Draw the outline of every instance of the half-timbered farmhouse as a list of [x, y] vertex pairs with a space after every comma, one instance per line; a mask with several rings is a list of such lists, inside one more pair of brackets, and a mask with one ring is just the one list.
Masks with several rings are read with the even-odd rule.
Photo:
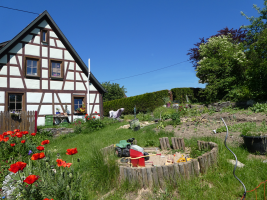
[[88, 86], [88, 69], [86, 65], [79, 56], [46, 10], [33, 21], [17, 35], [12, 39], [6, 42], [0, 43], [0, 111], [18, 112], [21, 111], [37, 111], [38, 115], [37, 125], [45, 125], [45, 115], [55, 115], [58, 110], [62, 113], [67, 105], [68, 120], [72, 122], [77, 118], [84, 118], [80, 115], [76, 111], [82, 104], [87, 105], [87, 91], [89, 86], [90, 113], [97, 118], [103, 115], [103, 103], [102, 96], [106, 91], [91, 72], [90, 77], [90, 83]]

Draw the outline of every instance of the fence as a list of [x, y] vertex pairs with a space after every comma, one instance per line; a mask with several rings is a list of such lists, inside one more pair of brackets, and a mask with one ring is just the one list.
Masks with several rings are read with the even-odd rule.
[[12, 117], [10, 112], [2, 112], [1, 110], [0, 115], [0, 134], [7, 131], [12, 131], [15, 129], [19, 129], [22, 131], [36, 132], [36, 118], [35, 111], [21, 111], [19, 115], [17, 116], [13, 115]]

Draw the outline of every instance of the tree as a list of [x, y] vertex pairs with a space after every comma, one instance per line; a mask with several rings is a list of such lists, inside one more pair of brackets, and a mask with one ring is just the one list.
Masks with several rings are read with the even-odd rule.
[[103, 102], [119, 99], [124, 98], [125, 93], [127, 93], [126, 88], [125, 90], [124, 86], [120, 87], [119, 84], [115, 83], [105, 82], [101, 84], [107, 91], [108, 92], [103, 95]]
[[248, 46], [256, 42], [257, 41], [259, 36], [263, 30], [267, 28], [267, 0], [264, 0], [264, 4], [265, 8], [261, 9], [254, 4], [253, 5], [254, 9], [261, 15], [257, 18], [253, 16], [251, 17], [246, 16], [241, 10], [241, 15], [245, 16], [251, 23], [251, 25], [243, 26], [240, 27], [248, 30], [247, 35], [247, 42]]
[[238, 88], [243, 88], [243, 90], [247, 90], [243, 85], [245, 78], [245, 73], [247, 64], [247, 60], [246, 56], [244, 52], [244, 45], [234, 40], [232, 34], [227, 34], [209, 38], [207, 42], [199, 45], [198, 56], [199, 61], [197, 64], [196, 75], [200, 80], [201, 83], [207, 83], [205, 90], [201, 94], [206, 97], [207, 101], [211, 102], [215, 102], [217, 100], [226, 99], [232, 97], [231, 94], [229, 97], [229, 92]]
[[201, 44], [203, 44], [207, 43], [210, 38], [214, 37], [218, 37], [218, 36], [231, 34], [232, 39], [233, 39], [232, 41], [236, 43], [240, 43], [244, 42], [246, 38], [246, 34], [247, 30], [242, 30], [242, 28], [236, 29], [234, 31], [233, 27], [232, 29], [228, 29], [228, 27], [225, 28], [218, 31], [217, 30], [218, 34], [214, 35], [209, 38], [208, 37], [205, 41], [204, 36], [203, 38], [199, 38], [201, 42], [194, 44], [195, 48], [191, 48], [187, 54], [188, 55], [190, 56], [189, 60], [190, 59], [192, 63], [194, 68], [196, 69], [201, 58], [199, 56], [199, 48]]

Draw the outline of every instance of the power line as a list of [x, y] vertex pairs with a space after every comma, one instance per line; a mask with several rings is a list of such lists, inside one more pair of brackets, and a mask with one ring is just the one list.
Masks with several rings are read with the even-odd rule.
[[[160, 70], [170, 67], [180, 64], [185, 63], [183, 62], [187, 62], [190, 60], [188, 60], [178, 63], [165, 67], [151, 71], [140, 74], [135, 75], [123, 78], [118, 79], [110, 80], [111, 81], [119, 80], [129, 78], [141, 75], [149, 73]], [[108, 82], [110, 81], [106, 81], [104, 82]]]
[[0, 7], [13, 10], [24, 12], [34, 14], [40, 15], [37, 13], [31, 12], [29, 11], [21, 10], [13, 8], [2, 6], [0, 6]]

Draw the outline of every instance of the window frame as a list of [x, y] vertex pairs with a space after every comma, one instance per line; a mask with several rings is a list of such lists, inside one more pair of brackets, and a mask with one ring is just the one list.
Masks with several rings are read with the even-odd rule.
[[[24, 73], [25, 77], [30, 78], [40, 78], [40, 69], [41, 71], [40, 66], [40, 59], [35, 57], [27, 56], [25, 56], [24, 63]], [[27, 60], [37, 60], [37, 75], [27, 75]]]
[[72, 106], [72, 112], [75, 116], [75, 113], [77, 115], [81, 113], [76, 113], [75, 106], [75, 101], [74, 103], [76, 97], [77, 98], [82, 98], [83, 99], [82, 102], [83, 102], [85, 106], [85, 110], [87, 111], [86, 96], [87, 95], [73, 95], [72, 99], [73, 99], [72, 103], [73, 101]]
[[[64, 61], [60, 60], [50, 59], [49, 63], [49, 67], [50, 73], [49, 75], [51, 79], [59, 80], [63, 80], [64, 78]], [[52, 62], [60, 62], [61, 64], [60, 63], [61, 71], [61, 77], [53, 77], [52, 74]]]
[[[41, 42], [44, 43], [49, 44], [49, 30], [44, 29], [42, 30], [41, 31]], [[44, 42], [43, 38], [43, 34], [45, 31], [46, 35], [45, 33], [46, 37], [46, 39]]]
[[5, 111], [9, 112], [10, 111], [9, 106], [9, 96], [12, 95], [22, 95], [22, 103], [21, 101], [22, 106], [21, 111], [25, 111], [25, 93], [21, 92], [17, 92], [9, 91], [11, 92], [6, 92], [6, 99], [5, 103], [6, 101]]

